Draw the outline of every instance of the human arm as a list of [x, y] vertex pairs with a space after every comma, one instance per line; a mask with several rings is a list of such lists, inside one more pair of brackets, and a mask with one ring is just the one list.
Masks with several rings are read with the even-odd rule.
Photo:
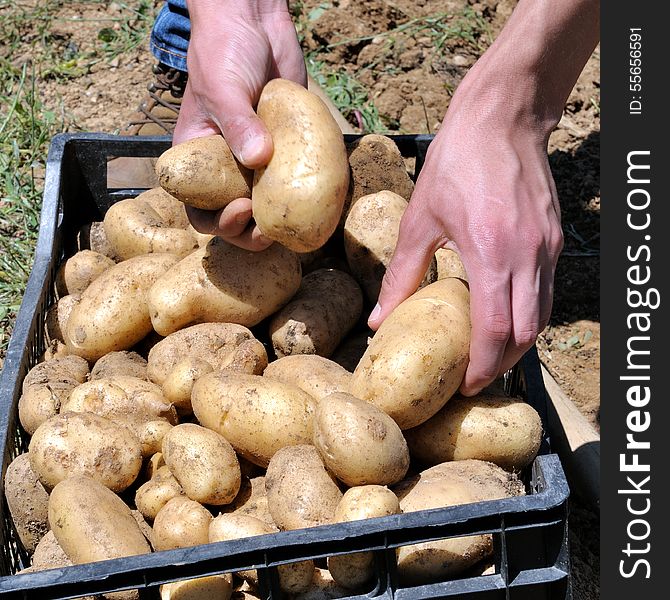
[[385, 275], [377, 307], [368, 321], [376, 330], [387, 315], [417, 288], [436, 249], [448, 243], [459, 251], [470, 282], [472, 330], [470, 360], [460, 391], [472, 396], [518, 361], [550, 319], [554, 273], [562, 245], [560, 210], [546, 152], [549, 135], [560, 119], [565, 102], [599, 37], [599, 0], [521, 0], [500, 35], [469, 72], [454, 95], [441, 128], [432, 143], [411, 200], [403, 218], [396, 250]]
[[[288, 9], [286, 0], [187, 0], [192, 29], [187, 58], [189, 77], [173, 139], [174, 145], [192, 138], [222, 133], [238, 161], [252, 169], [267, 164], [272, 154], [272, 140], [261, 120], [256, 116], [254, 109], [265, 83], [272, 78], [281, 77], [306, 85], [306, 72], [303, 57]], [[251, 199], [239, 198], [220, 211], [205, 211], [187, 208], [189, 219], [198, 231], [216, 234], [242, 247], [259, 250], [272, 243], [262, 236], [257, 227], [251, 225]]]

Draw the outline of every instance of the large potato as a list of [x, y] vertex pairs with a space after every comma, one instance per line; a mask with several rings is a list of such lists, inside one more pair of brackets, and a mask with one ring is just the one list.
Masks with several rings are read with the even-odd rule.
[[[398, 499], [392, 491], [385, 487], [374, 485], [368, 485], [350, 488], [345, 493], [337, 507], [334, 517], [332, 522], [347, 522], [371, 518], [387, 516], [400, 513], [400, 507]], [[370, 552], [360, 552], [356, 553], [328, 557], [328, 568], [334, 580], [344, 588], [355, 589], [368, 583], [373, 579], [375, 571], [374, 555]]]
[[148, 378], [156, 384], [163, 385], [179, 362], [187, 358], [197, 358], [210, 364], [213, 370], [232, 369], [251, 374], [261, 374], [267, 363], [267, 353], [262, 345], [247, 327], [233, 323], [204, 323], [184, 328], [169, 335], [151, 348], [148, 358]]
[[444, 406], [460, 385], [468, 363], [470, 338], [469, 292], [466, 284], [459, 279], [451, 278], [438, 281], [418, 291], [398, 306], [385, 320], [371, 341], [352, 377], [350, 392], [355, 396], [376, 405], [393, 418], [403, 430], [414, 427], [426, 421]]
[[349, 167], [342, 132], [322, 100], [298, 84], [287, 80], [275, 79], [266, 83], [258, 103], [257, 113], [268, 129], [273, 141], [274, 151], [268, 166], [255, 170], [252, 193], [252, 207], [254, 219], [264, 235], [297, 252], [308, 252], [323, 246], [335, 230], [341, 215], [349, 182]]
[[[209, 543], [225, 541], [275, 533], [277, 528], [253, 516], [240, 514], [221, 514], [210, 523], [209, 534]], [[285, 593], [294, 593], [306, 590], [310, 585], [314, 570], [314, 564], [312, 560], [284, 564], [277, 567], [280, 587]], [[254, 586], [258, 586], [258, 577], [256, 569], [236, 573]]]
[[126, 427], [103, 417], [90, 413], [64, 413], [51, 418], [39, 427], [30, 440], [29, 449], [31, 467], [43, 485], [49, 489], [53, 488], [61, 481], [75, 475], [84, 475], [99, 481], [111, 490], [119, 492], [124, 490], [135, 481], [140, 471], [142, 464], [140, 443], [136, 436]]
[[89, 368], [86, 360], [77, 356], [68, 355], [61, 357], [57, 357], [41, 363], [32, 368], [25, 377], [22, 386], [22, 393], [18, 403], [19, 420], [26, 432], [32, 435], [40, 425], [59, 412], [63, 403], [67, 401], [72, 390], [85, 381], [89, 373]]
[[7, 468], [4, 481], [5, 496], [11, 517], [23, 547], [31, 554], [35, 549], [38, 543], [48, 530], [48, 493], [31, 467], [29, 453], [23, 453], [13, 460]]
[[[112, 205], [104, 216], [103, 225], [107, 238], [112, 246], [116, 255], [125, 260], [134, 256], [152, 253], [171, 253], [181, 257], [186, 255], [198, 247], [197, 241], [181, 220], [176, 223], [169, 217], [173, 215], [165, 210], [161, 211], [169, 218], [165, 219], [153, 205], [152, 198], [156, 196], [170, 196], [159, 188], [144, 192], [135, 198], [124, 199]], [[172, 202], [180, 206], [183, 212], [183, 204], [171, 197]], [[161, 198], [161, 204], [166, 205], [166, 200]], [[164, 206], [158, 206], [159, 210], [167, 208]]]
[[356, 486], [373, 484], [384, 485], [396, 483], [404, 477], [409, 467], [410, 458], [407, 444], [400, 429], [393, 419], [375, 406], [346, 393], [335, 393], [320, 401], [314, 416], [314, 431], [313, 442], [327, 467], [337, 478], [348, 486]]
[[[344, 225], [344, 244], [347, 260], [352, 273], [363, 289], [369, 301], [376, 304], [381, 287], [382, 279], [393, 255], [397, 242], [401, 219], [407, 206], [407, 201], [392, 191], [383, 190], [374, 194], [361, 197], [350, 210]], [[436, 279], [436, 269], [434, 259], [430, 265], [422, 284], [430, 283]]]
[[140, 341], [152, 331], [151, 319], [147, 298], [148, 290], [160, 276], [177, 263], [178, 259], [174, 254], [150, 254], [131, 258], [110, 268], [91, 283], [81, 296], [81, 301], [73, 309], [67, 324], [65, 339], [69, 351], [90, 361], [95, 361], [109, 352], [128, 349]]
[[350, 385], [351, 373], [336, 363], [324, 357], [312, 354], [313, 355], [296, 355], [288, 356], [272, 361], [264, 370], [263, 377], [295, 385], [319, 400], [335, 392], [347, 392]]
[[81, 250], [74, 255], [63, 262], [57, 272], [55, 280], [56, 289], [60, 298], [72, 294], [81, 294], [95, 278], [115, 264], [113, 260], [106, 256], [90, 250]]
[[320, 269], [310, 273], [304, 277], [297, 293], [290, 302], [273, 317], [270, 326], [270, 335], [275, 352], [278, 357], [299, 354], [315, 354], [326, 357], [330, 356], [340, 342], [359, 320], [363, 306], [363, 297], [360, 288], [354, 279], [345, 272], [334, 269]]
[[276, 525], [283, 530], [300, 529], [330, 523], [342, 496], [341, 492], [334, 477], [327, 471], [319, 453], [315, 447], [310, 445], [297, 445], [282, 448], [270, 460], [265, 479], [269, 510]]
[[530, 405], [519, 399], [489, 394], [481, 394], [474, 397], [455, 396], [435, 415], [421, 425], [405, 432], [412, 457], [432, 465], [452, 460], [477, 459], [491, 462], [510, 470], [519, 471], [530, 463], [538, 452], [542, 438], [542, 424], [540, 416]]
[[250, 327], [256, 324], [283, 306], [295, 293], [300, 285], [301, 273], [299, 260], [296, 254], [276, 243], [261, 252], [247, 251], [216, 237], [211, 240], [205, 248], [200, 248], [183, 259], [153, 285], [149, 293], [150, 320], [158, 334], [166, 336], [187, 326], [205, 322], [225, 322], [236, 323]]
[[251, 194], [251, 184], [253, 173], [237, 162], [229, 146], [221, 135], [211, 135], [189, 140], [176, 145], [164, 152], [156, 162], [156, 171], [161, 187], [170, 194], [188, 205], [205, 210], [219, 210], [237, 198], [249, 198]]
[[[523, 486], [516, 476], [491, 463], [475, 460], [463, 460], [443, 463], [428, 469], [400, 484], [394, 489], [400, 498], [400, 507], [404, 513], [436, 508], [524, 495]], [[492, 552], [492, 540], [490, 534], [440, 540], [401, 547], [398, 554], [398, 573], [403, 584], [418, 585], [439, 581], [456, 576]]]
[[173, 428], [163, 437], [162, 452], [166, 464], [181, 486], [188, 497], [203, 504], [214, 505], [223, 505], [232, 502], [240, 489], [241, 481], [240, 465], [232, 446], [226, 439], [214, 431], [192, 423], [184, 423]]
[[265, 467], [277, 450], [285, 446], [311, 443], [313, 428], [313, 415], [317, 401], [298, 387], [265, 378], [261, 376], [230, 373], [211, 373], [200, 378], [194, 385], [192, 397], [193, 411], [201, 425], [216, 431], [229, 441], [238, 453], [255, 464]]
[[92, 562], [149, 553], [151, 549], [129, 507], [113, 492], [94, 479], [82, 476], [73, 476], [59, 483], [52, 491], [49, 500], [49, 522], [59, 544], [71, 560], [76, 564]]

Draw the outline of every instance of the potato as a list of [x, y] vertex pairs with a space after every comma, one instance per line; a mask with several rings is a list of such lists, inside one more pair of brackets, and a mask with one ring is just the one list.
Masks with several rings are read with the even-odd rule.
[[143, 470], [143, 474], [144, 478], [148, 480], [154, 477], [157, 472], [161, 467], [166, 466], [163, 457], [162, 452], [157, 452], [147, 458], [149, 459], [146, 462]]
[[436, 251], [435, 256], [437, 271], [437, 280], [453, 277], [462, 279], [466, 281], [468, 280], [466, 272], [459, 255], [455, 250], [447, 248], [440, 248]]
[[35, 549], [31, 559], [31, 565], [34, 571], [46, 570], [47, 569], [67, 567], [72, 566], [72, 562], [59, 544], [54, 534], [53, 530], [49, 530], [40, 540]]
[[72, 390], [85, 381], [88, 375], [89, 369], [87, 361], [79, 356], [65, 356], [55, 358], [38, 364], [30, 370], [24, 379], [22, 386], [22, 393], [18, 403], [19, 419], [22, 426], [28, 434], [34, 434], [39, 426], [60, 411], [62, 403], [67, 400]]
[[243, 475], [240, 491], [232, 503], [222, 508], [223, 512], [229, 513], [229, 512], [252, 516], [257, 518], [264, 522], [274, 526], [274, 522], [269, 512], [266, 488], [264, 476], [248, 477]]
[[129, 429], [110, 420], [91, 413], [65, 413], [53, 417], [41, 425], [35, 432], [30, 441], [29, 450], [31, 467], [47, 490], [53, 488], [61, 481], [75, 475], [83, 475], [96, 480], [113, 491], [119, 492], [124, 490], [136, 480], [142, 465], [140, 442]]
[[255, 171], [252, 192], [252, 208], [255, 221], [265, 236], [297, 252], [308, 252], [323, 246], [335, 230], [341, 215], [349, 183], [349, 167], [342, 132], [322, 100], [298, 84], [287, 80], [273, 79], [265, 85], [257, 106], [257, 113], [269, 131], [273, 141], [274, 151], [268, 165]]
[[55, 340], [64, 341], [64, 333], [66, 325], [73, 308], [80, 300], [80, 294], [69, 294], [61, 297], [56, 304], [52, 305], [47, 312], [45, 323], [45, 333], [48, 341], [53, 341]]
[[203, 504], [222, 505], [231, 503], [240, 489], [241, 481], [240, 466], [233, 448], [227, 440], [216, 432], [192, 423], [185, 423], [175, 427], [164, 436], [162, 446], [162, 454], [167, 465], [184, 490], [188, 497]]
[[318, 400], [336, 392], [347, 392], [351, 378], [351, 374], [338, 364], [324, 357], [316, 355], [293, 355], [277, 359], [270, 363], [263, 372], [263, 377], [297, 386]]
[[158, 278], [177, 262], [177, 256], [170, 254], [150, 254], [131, 258], [107, 270], [92, 283], [83, 293], [79, 304], [74, 307], [67, 324], [65, 340], [70, 352], [91, 361], [95, 361], [109, 352], [129, 349], [151, 332], [152, 328], [147, 298], [148, 290]]
[[450, 278], [433, 283], [418, 291], [403, 302], [388, 316], [374, 336], [353, 375], [350, 388], [351, 394], [375, 405], [391, 416], [403, 430], [414, 427], [426, 421], [444, 406], [460, 385], [468, 362], [470, 338], [469, 292], [466, 284], [458, 279]]
[[192, 397], [193, 411], [201, 425], [217, 432], [230, 442], [238, 453], [255, 464], [265, 467], [277, 450], [288, 445], [311, 443], [313, 427], [312, 423], [316, 400], [298, 387], [254, 375], [215, 373], [202, 376], [194, 385]]
[[348, 157], [351, 173], [351, 180], [343, 213], [345, 217], [350, 209], [361, 197], [390, 189], [408, 202], [414, 189], [414, 185], [406, 170], [404, 160], [394, 141], [388, 137], [376, 134], [369, 134], [363, 136], [347, 146]]
[[187, 205], [206, 210], [220, 210], [237, 198], [250, 198], [253, 173], [237, 162], [229, 146], [221, 135], [210, 135], [203, 137], [191, 139], [176, 145], [164, 152], [156, 162], [156, 173], [162, 188]]
[[[201, 360], [211, 365], [212, 369], [217, 371], [229, 369], [250, 374], [261, 374], [267, 365], [267, 353], [262, 345], [247, 327], [232, 323], [204, 323], [184, 328], [171, 334], [159, 342], [150, 350], [148, 358], [148, 378], [156, 384], [163, 385], [169, 376], [173, 378], [172, 385], [179, 385], [179, 379], [173, 372], [179, 363], [189, 358]], [[184, 363], [182, 370], [190, 364]]]
[[[400, 507], [398, 499], [392, 491], [385, 487], [374, 485], [366, 485], [351, 488], [345, 493], [337, 507], [334, 517], [332, 522], [347, 522], [396, 514], [400, 514]], [[328, 568], [334, 580], [344, 588], [355, 589], [365, 585], [373, 579], [375, 572], [374, 555], [370, 552], [357, 552], [359, 553], [332, 556], [328, 558]]]
[[519, 471], [530, 463], [538, 452], [542, 438], [542, 423], [539, 415], [530, 405], [519, 399], [489, 394], [480, 394], [474, 397], [455, 396], [435, 415], [421, 425], [405, 432], [412, 457], [432, 465], [452, 460], [477, 459], [492, 462], [505, 469]]
[[69, 353], [65, 344], [65, 343], [59, 340], [51, 340], [51, 342], [48, 342], [45, 350], [43, 354], [39, 356], [38, 362], [43, 362], [51, 360], [55, 358], [61, 358], [69, 355]]
[[59, 544], [73, 563], [78, 564], [149, 553], [151, 549], [129, 507], [113, 492], [96, 480], [83, 476], [75, 475], [60, 482], [52, 491], [49, 500], [49, 522]]
[[162, 450], [162, 442], [165, 435], [172, 429], [174, 425], [168, 421], [164, 420], [151, 420], [137, 425], [135, 430], [141, 443], [141, 452], [143, 458], [148, 458], [153, 456]]
[[404, 477], [409, 467], [409, 451], [401, 430], [392, 418], [373, 405], [346, 393], [334, 393], [322, 400], [317, 407], [314, 417], [314, 429], [313, 442], [327, 467], [337, 478], [348, 486], [356, 486], [372, 484], [383, 485], [396, 483]]
[[[427, 470], [394, 488], [400, 499], [400, 507], [404, 513], [428, 509], [523, 495], [523, 486], [516, 476], [491, 463], [475, 460], [463, 460], [452, 462], [446, 462]], [[398, 554], [398, 571], [402, 585], [418, 585], [443, 580], [457, 575], [492, 553], [492, 542], [490, 534], [447, 539], [401, 547]]]
[[314, 572], [310, 587], [304, 592], [294, 595], [292, 600], [332, 600], [338, 598], [345, 598], [351, 596], [351, 591], [337, 585], [327, 569], [316, 568]]
[[5, 496], [11, 517], [22, 545], [28, 553], [32, 553], [49, 528], [48, 523], [48, 493], [31, 467], [29, 453], [23, 453], [14, 459], [9, 465], [5, 474], [4, 484]]
[[[186, 228], [188, 222], [184, 213], [181, 219], [176, 213], [176, 209], [168, 206], [169, 201], [183, 209], [183, 204], [159, 188], [148, 190], [135, 198], [125, 199], [115, 203], [108, 210], [104, 217], [103, 224], [107, 238], [114, 249], [114, 253], [123, 260], [136, 256], [154, 253], [169, 253], [183, 257], [198, 247], [197, 240]], [[157, 205], [158, 210], [153, 206]]]
[[73, 294], [81, 294], [90, 284], [95, 279], [106, 270], [114, 266], [115, 262], [110, 258], [99, 253], [89, 250], [81, 250], [74, 255], [63, 262], [56, 273], [55, 284], [58, 297], [62, 297]]
[[304, 277], [297, 293], [291, 301], [272, 318], [269, 329], [275, 353], [279, 357], [298, 354], [315, 354], [326, 357], [330, 356], [340, 342], [359, 320], [363, 306], [363, 298], [361, 290], [355, 280], [345, 272], [332, 269], [320, 269], [310, 273]]
[[165, 505], [170, 500], [178, 496], [185, 496], [184, 490], [172, 473], [167, 465], [159, 468], [151, 479], [140, 486], [135, 493], [135, 505], [142, 516], [151, 521], [153, 521], [158, 513]]
[[251, 327], [283, 306], [296, 292], [300, 284], [300, 264], [296, 254], [278, 244], [274, 244], [262, 252], [252, 252], [239, 248], [217, 237], [211, 240], [205, 248], [200, 248], [183, 259], [153, 285], [149, 293], [149, 303], [152, 325], [158, 333], [165, 336], [187, 326], [205, 322], [229, 322]]
[[198, 379], [204, 375], [212, 372], [214, 369], [210, 363], [202, 359], [195, 357], [187, 357], [175, 363], [175, 366], [164, 381], [162, 387], [165, 398], [174, 405], [181, 415], [187, 415], [192, 413], [191, 396], [193, 386]]
[[[347, 260], [352, 273], [363, 289], [368, 300], [373, 304], [377, 302], [383, 277], [393, 255], [397, 242], [401, 219], [407, 206], [407, 201], [395, 193], [387, 190], [361, 197], [350, 210], [344, 225], [344, 244]], [[433, 282], [436, 278], [436, 267], [433, 259], [421, 285]]]
[[153, 522], [153, 541], [155, 550], [157, 551], [188, 547], [208, 543], [208, 530], [212, 517], [211, 513], [199, 503], [184, 496], [176, 496], [168, 501], [158, 512]]
[[111, 352], [98, 359], [91, 370], [90, 380], [96, 380], [114, 377], [119, 375], [126, 376], [130, 376], [146, 380], [147, 378], [147, 360], [136, 352], [126, 351]]
[[[238, 539], [255, 536], [275, 533], [278, 529], [273, 525], [268, 524], [250, 515], [234, 514], [221, 514], [210, 523], [209, 534], [209, 543]], [[310, 585], [314, 569], [314, 564], [312, 560], [305, 560], [277, 566], [280, 588], [287, 593], [294, 593], [306, 590]], [[236, 573], [253, 586], [258, 586], [258, 576], [255, 569]]]
[[173, 582], [160, 586], [160, 600], [229, 600], [233, 592], [232, 576], [229, 574], [222, 574]]
[[270, 460], [265, 479], [269, 509], [275, 523], [281, 530], [288, 530], [305, 528], [330, 523], [342, 495], [334, 477], [327, 471], [319, 453], [315, 447], [310, 445], [296, 445], [282, 448]]
[[[93, 413], [125, 425], [140, 439], [144, 434], [144, 424], [150, 421], [164, 420], [171, 424], [177, 424], [176, 410], [164, 398], [160, 387], [150, 382], [132, 376], [117, 376], [112, 378], [104, 378], [86, 382], [73, 389], [68, 400], [62, 407], [62, 412]], [[154, 453], [148, 450], [148, 455]]]

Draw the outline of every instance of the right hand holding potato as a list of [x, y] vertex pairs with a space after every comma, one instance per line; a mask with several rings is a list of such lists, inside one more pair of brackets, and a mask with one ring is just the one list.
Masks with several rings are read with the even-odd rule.
[[[255, 0], [244, 2], [205, 0], [190, 0], [191, 36], [187, 58], [189, 77], [173, 139], [174, 145], [192, 138], [222, 133], [238, 161], [252, 170], [268, 163], [273, 151], [272, 140], [266, 128], [253, 111], [264, 85], [271, 79], [280, 77], [306, 85], [306, 72], [303, 57], [285, 0]], [[187, 212], [192, 225], [200, 232], [213, 234], [246, 249], [261, 250], [269, 246], [271, 241], [263, 236], [257, 226], [251, 225], [251, 200], [239, 197], [220, 211], [206, 211], [188, 207]]]

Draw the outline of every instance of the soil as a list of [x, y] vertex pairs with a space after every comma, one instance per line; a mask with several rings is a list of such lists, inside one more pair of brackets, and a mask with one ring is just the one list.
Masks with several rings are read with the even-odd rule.
[[[390, 132], [426, 133], [438, 130], [451, 96], [463, 76], [498, 33], [517, 2], [513, 0], [393, 0], [341, 1], [306, 0], [293, 4], [304, 50], [324, 62], [324, 68], [339, 71], [355, 78], [367, 90], [369, 108], [375, 109]], [[549, 155], [561, 206], [566, 246], [557, 266], [553, 317], [537, 343], [542, 362], [591, 423], [599, 429], [599, 364], [600, 360], [599, 271], [600, 188], [599, 183], [599, 50], [595, 50], [565, 106], [564, 117], [549, 141]], [[46, 78], [39, 87], [43, 102], [52, 109], [63, 113], [72, 130], [118, 132], [145, 94], [146, 85], [151, 81], [152, 58], [145, 47], [139, 47], [109, 62], [100, 62], [81, 76], [66, 79]], [[599, 597], [598, 536], [598, 515], [574, 500], [571, 521], [571, 535], [575, 600], [591, 600]], [[50, 43], [78, 49], [83, 55], [96, 41], [102, 18], [114, 17], [120, 8], [115, 4], [64, 2], [50, 30]], [[18, 54], [14, 62], [18, 65], [30, 59], [30, 43], [36, 43], [27, 31], [25, 55]], [[454, 16], [440, 21], [451, 28], [429, 28], [430, 18], [447, 13]], [[459, 15], [466, 15], [478, 25], [467, 28]], [[354, 110], [349, 118], [354, 125], [361, 124]]]

